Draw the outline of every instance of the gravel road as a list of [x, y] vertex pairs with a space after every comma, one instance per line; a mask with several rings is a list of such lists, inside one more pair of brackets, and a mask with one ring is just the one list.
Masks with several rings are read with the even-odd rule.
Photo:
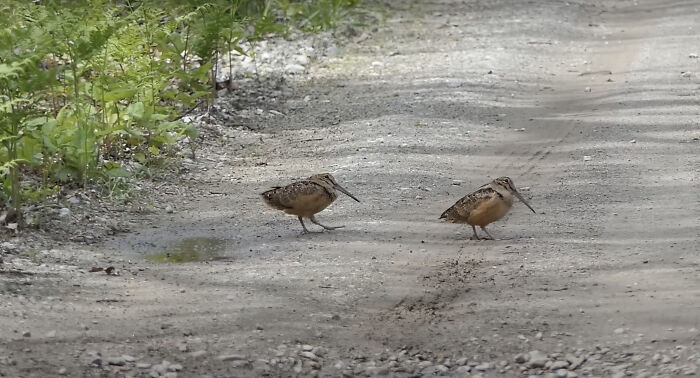
[[[308, 376], [603, 377], [645, 377], [695, 375], [700, 364], [700, 202], [699, 53], [700, 4], [680, 0], [600, 1], [439, 0], [428, 2], [391, 1], [386, 21], [329, 56], [319, 58], [284, 88], [278, 102], [258, 105], [267, 117], [251, 118], [240, 127], [221, 121], [219, 137], [209, 143], [174, 190], [156, 194], [171, 207], [144, 216], [134, 231], [93, 246], [67, 245], [36, 252], [31, 258], [6, 262], [0, 276], [0, 376], [177, 377]], [[322, 222], [347, 228], [301, 235], [297, 219], [264, 207], [258, 192], [322, 171], [332, 172], [337, 181], [361, 200], [359, 204], [343, 196], [317, 217]], [[459, 198], [495, 177], [509, 175], [538, 214], [516, 201], [508, 217], [489, 226], [495, 241], [472, 241], [470, 228], [438, 221], [439, 214]], [[159, 252], [198, 252], [202, 261], [178, 264], [157, 262]], [[114, 274], [88, 271], [94, 266], [114, 266]]]

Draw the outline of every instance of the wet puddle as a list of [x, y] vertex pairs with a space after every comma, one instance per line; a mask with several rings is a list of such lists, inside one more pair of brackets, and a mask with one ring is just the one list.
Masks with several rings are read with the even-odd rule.
[[212, 261], [220, 258], [225, 249], [227, 241], [224, 239], [201, 237], [194, 237], [171, 243], [161, 252], [149, 255], [146, 259], [153, 262], [170, 263], [182, 263], [204, 261]]

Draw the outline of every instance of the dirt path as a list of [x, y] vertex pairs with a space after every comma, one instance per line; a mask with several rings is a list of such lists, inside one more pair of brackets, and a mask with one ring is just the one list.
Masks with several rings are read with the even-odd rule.
[[[174, 214], [155, 214], [141, 230], [87, 251], [57, 249], [38, 254], [42, 265], [2, 278], [3, 300], [0, 309], [0, 376], [47, 376], [64, 373], [71, 376], [260, 376], [450, 375], [455, 376], [642, 376], [695, 374], [700, 363], [700, 261], [697, 244], [700, 237], [700, 131], [697, 126], [698, 58], [699, 7], [691, 1], [589, 1], [585, 2], [445, 1], [394, 4], [390, 20], [368, 39], [348, 48], [343, 56], [318, 62], [310, 80], [290, 89], [280, 117], [254, 132], [244, 132], [220, 146], [226, 164], [209, 165], [199, 186], [212, 195], [173, 194]], [[318, 218], [328, 224], [346, 224], [346, 229], [300, 236], [297, 220], [264, 208], [257, 194], [269, 186], [328, 170], [363, 203], [341, 198]], [[502, 174], [512, 177], [539, 214], [534, 215], [517, 202], [507, 218], [489, 227], [497, 241], [470, 241], [471, 230], [437, 221], [439, 214], [459, 197]], [[217, 258], [207, 262], [163, 264], [146, 261], [144, 255], [177, 247], [183, 250], [205, 249]], [[116, 266], [119, 277], [86, 272], [95, 264]]]

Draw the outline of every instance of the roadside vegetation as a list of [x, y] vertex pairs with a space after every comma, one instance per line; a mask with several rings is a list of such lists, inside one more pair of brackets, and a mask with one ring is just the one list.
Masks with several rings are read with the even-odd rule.
[[[360, 0], [301, 0], [119, 1], [115, 0], [43, 1], [7, 0], [0, 3], [0, 172], [2, 215], [0, 223], [22, 229], [22, 205], [41, 201], [65, 188], [81, 187], [110, 195], [126, 188], [133, 177], [162, 166], [175, 157], [174, 145], [179, 140], [189, 140], [193, 155], [197, 129], [181, 121], [182, 116], [199, 106], [206, 106], [216, 94], [217, 84], [216, 73], [222, 54], [251, 54], [242, 48], [273, 35], [284, 35], [294, 28], [313, 33], [327, 29], [345, 19]], [[131, 163], [138, 169], [126, 169], [125, 162]]]

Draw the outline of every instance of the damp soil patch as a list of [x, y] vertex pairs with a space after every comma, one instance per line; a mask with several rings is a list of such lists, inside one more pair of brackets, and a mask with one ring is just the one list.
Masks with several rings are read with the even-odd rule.
[[146, 259], [153, 262], [170, 263], [181, 263], [207, 261], [211, 261], [221, 259], [227, 243], [226, 239], [203, 237], [193, 237], [170, 243], [165, 249], [160, 252], [148, 255]]

